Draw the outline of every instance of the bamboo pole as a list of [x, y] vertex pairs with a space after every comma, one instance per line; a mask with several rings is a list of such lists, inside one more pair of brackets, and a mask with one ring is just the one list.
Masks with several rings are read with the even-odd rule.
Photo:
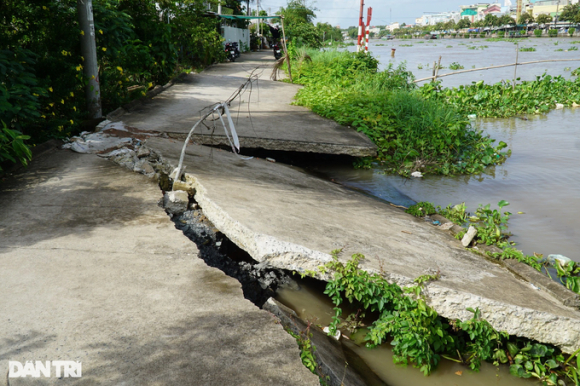
[[431, 79], [433, 81], [435, 79], [436, 67], [436, 61], [434, 61], [433, 66], [432, 72], [433, 76], [427, 79]]
[[433, 81], [436, 82], [437, 80], [437, 78], [440, 66], [441, 60], [442, 57], [440, 56], [438, 61], [437, 68], [436, 68]]
[[[458, 74], [491, 69], [508, 67], [516, 65], [512, 63], [510, 64], [499, 65], [472, 69], [464, 70], [438, 75], [439, 78]], [[516, 63], [520, 66], [523, 65], [540, 63], [557, 62], [580, 61], [580, 57], [579, 59], [557, 59], [541, 60], [526, 62]], [[435, 75], [434, 76], [416, 80], [412, 83], [417, 83], [423, 81], [433, 79]]]
[[519, 44], [516, 44], [516, 57], [514, 67], [514, 75], [512, 89], [515, 90], [515, 86], [517, 73], [517, 69], [519, 53]]
[[283, 44], [286, 57], [285, 59], [286, 59], [289, 75], [289, 77], [292, 84], [293, 82], [291, 71], [291, 67], [290, 60], [286, 44], [285, 32], [284, 27], [284, 18], [285, 17], [281, 16], [281, 23], [283, 35]]

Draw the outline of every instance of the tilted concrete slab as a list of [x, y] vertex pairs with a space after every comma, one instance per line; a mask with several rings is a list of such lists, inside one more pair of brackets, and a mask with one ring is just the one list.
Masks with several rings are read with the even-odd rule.
[[53, 367], [50, 378], [9, 378], [10, 386], [27, 384], [42, 385], [68, 383], [86, 385], [318, 385], [318, 378], [302, 365], [295, 340], [283, 330], [274, 317], [243, 298], [240, 282], [211, 267], [198, 258], [196, 246], [178, 230], [157, 203], [162, 193], [153, 181], [93, 155], [81, 155], [66, 151], [59, 151], [34, 161], [28, 170], [0, 187], [0, 384], [7, 382], [8, 362], [70, 360], [82, 362], [82, 379], [57, 379]]
[[[185, 164], [196, 189], [195, 197], [209, 219], [228, 237], [258, 261], [274, 267], [299, 271], [312, 270], [330, 259], [329, 251], [344, 247], [343, 260], [355, 253], [364, 253], [363, 269], [378, 272], [383, 267], [387, 278], [405, 286], [418, 276], [439, 271], [442, 279], [428, 285], [425, 292], [429, 304], [442, 316], [464, 320], [473, 317], [466, 307], [480, 308], [483, 315], [496, 329], [559, 346], [566, 352], [571, 352], [580, 347], [580, 311], [565, 306], [544, 291], [537, 291], [528, 283], [515, 277], [504, 268], [466, 250], [451, 235], [388, 204], [346, 189], [341, 186], [311, 176], [297, 169], [259, 159], [244, 160], [231, 153], [191, 144], [187, 149]], [[164, 139], [151, 138], [146, 143], [176, 165], [182, 144]]]
[[[171, 87], [153, 98], [135, 106], [122, 114], [117, 114], [110, 119], [144, 130], [165, 132], [171, 137], [184, 139], [201, 116], [200, 111], [210, 105], [227, 100], [248, 78], [254, 69], [258, 68], [259, 80], [239, 98], [234, 101], [230, 108], [242, 148], [260, 148], [271, 150], [341, 154], [356, 156], [371, 156], [376, 154], [376, 146], [363, 134], [317, 115], [306, 108], [291, 105], [294, 96], [301, 86], [269, 80], [274, 60], [272, 53], [260, 52], [259, 53], [243, 54], [239, 62], [218, 64], [199, 74], [191, 74], [182, 77]], [[193, 138], [196, 143], [210, 145], [230, 145], [218, 121], [216, 129], [201, 126], [197, 129]]]

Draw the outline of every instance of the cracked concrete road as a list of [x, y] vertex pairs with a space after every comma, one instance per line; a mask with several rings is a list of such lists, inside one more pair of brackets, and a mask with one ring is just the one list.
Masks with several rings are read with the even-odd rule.
[[[273, 267], [297, 271], [314, 270], [330, 258], [329, 254], [333, 249], [344, 248], [343, 260], [358, 252], [366, 255], [362, 268], [377, 272], [382, 270], [387, 278], [402, 285], [410, 284], [415, 277], [440, 270], [442, 278], [429, 284], [424, 291], [431, 306], [441, 315], [451, 319], [470, 319], [474, 315], [465, 308], [480, 308], [483, 315], [496, 329], [561, 347], [566, 352], [571, 353], [580, 346], [580, 310], [566, 306], [545, 291], [534, 290], [528, 282], [519, 279], [506, 269], [464, 249], [451, 235], [386, 203], [312, 176], [298, 169], [260, 159], [246, 160], [228, 152], [190, 144], [187, 149], [184, 165], [196, 190], [195, 198], [210, 221], [241, 248], [245, 250], [257, 261]], [[176, 166], [183, 144], [172, 140], [151, 137], [145, 144], [162, 155]]]
[[284, 331], [271, 315], [244, 299], [240, 284], [217, 269], [208, 267], [197, 255], [197, 249], [173, 224], [157, 203], [162, 194], [154, 182], [141, 175], [128, 171], [94, 155], [81, 155], [66, 151], [56, 151], [33, 161], [29, 168], [0, 185], [0, 385], [7, 381], [8, 361], [69, 360], [82, 361], [82, 378], [51, 378], [31, 379], [11, 378], [10, 386], [29, 384], [129, 385], [317, 385], [319, 380], [302, 365], [295, 340]]
[[[376, 146], [363, 134], [330, 120], [321, 117], [304, 107], [291, 105], [294, 96], [302, 86], [269, 80], [274, 60], [271, 51], [242, 54], [239, 61], [214, 65], [199, 74], [189, 74], [180, 78], [175, 84], [160, 94], [110, 118], [115, 121], [121, 121], [126, 125], [145, 130], [163, 132], [174, 138], [185, 138], [192, 127], [201, 116], [200, 111], [210, 105], [227, 100], [248, 78], [255, 68], [260, 79], [239, 98], [235, 100], [230, 107], [242, 148], [260, 148], [272, 150], [341, 154], [356, 156], [370, 156], [376, 154]], [[228, 141], [221, 127], [214, 130], [201, 126], [195, 133], [193, 138], [198, 143], [208, 145], [228, 145]]]

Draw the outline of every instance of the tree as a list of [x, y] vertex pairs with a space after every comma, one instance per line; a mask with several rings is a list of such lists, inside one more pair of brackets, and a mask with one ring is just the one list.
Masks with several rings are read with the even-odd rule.
[[575, 23], [580, 23], [580, 3], [575, 3], [577, 4], [571, 4], [567, 5], [564, 7], [562, 12], [559, 17], [559, 20], [567, 21]]
[[498, 26], [499, 24], [499, 18], [495, 15], [491, 14], [487, 14], [483, 20], [484, 26], [492, 27], [493, 26]]
[[308, 6], [307, 0], [289, 0], [286, 7], [280, 9], [280, 14], [284, 16], [284, 21], [287, 37], [295, 42], [299, 47], [304, 45], [320, 49], [322, 41], [322, 33], [313, 25], [312, 21], [316, 17], [315, 12], [316, 9], [309, 5]]
[[516, 23], [516, 21], [508, 14], [504, 14], [498, 19], [499, 23], [499, 25], [515, 25]]
[[471, 21], [470, 23], [469, 19], [463, 18], [457, 24], [457, 28], [460, 29], [465, 28], [469, 28], [471, 25]]
[[518, 21], [518, 24], [529, 24], [534, 22], [534, 18], [530, 11], [524, 13], [522, 13]]
[[450, 20], [445, 23], [444, 24], [444, 29], [448, 31], [450, 30], [454, 30], [456, 27], [456, 22], [454, 20]]
[[537, 16], [536, 21], [539, 24], [545, 24], [549, 23], [553, 20], [552, 16], [551, 16], [547, 14], [541, 14]]

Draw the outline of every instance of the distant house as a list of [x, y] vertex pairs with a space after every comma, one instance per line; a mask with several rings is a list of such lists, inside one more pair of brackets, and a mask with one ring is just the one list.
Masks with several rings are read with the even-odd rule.
[[495, 14], [497, 17], [497, 14], [501, 14], [502, 13], [502, 9], [500, 5], [498, 4], [493, 4], [486, 9], [482, 11], [484, 17], [488, 14]]

